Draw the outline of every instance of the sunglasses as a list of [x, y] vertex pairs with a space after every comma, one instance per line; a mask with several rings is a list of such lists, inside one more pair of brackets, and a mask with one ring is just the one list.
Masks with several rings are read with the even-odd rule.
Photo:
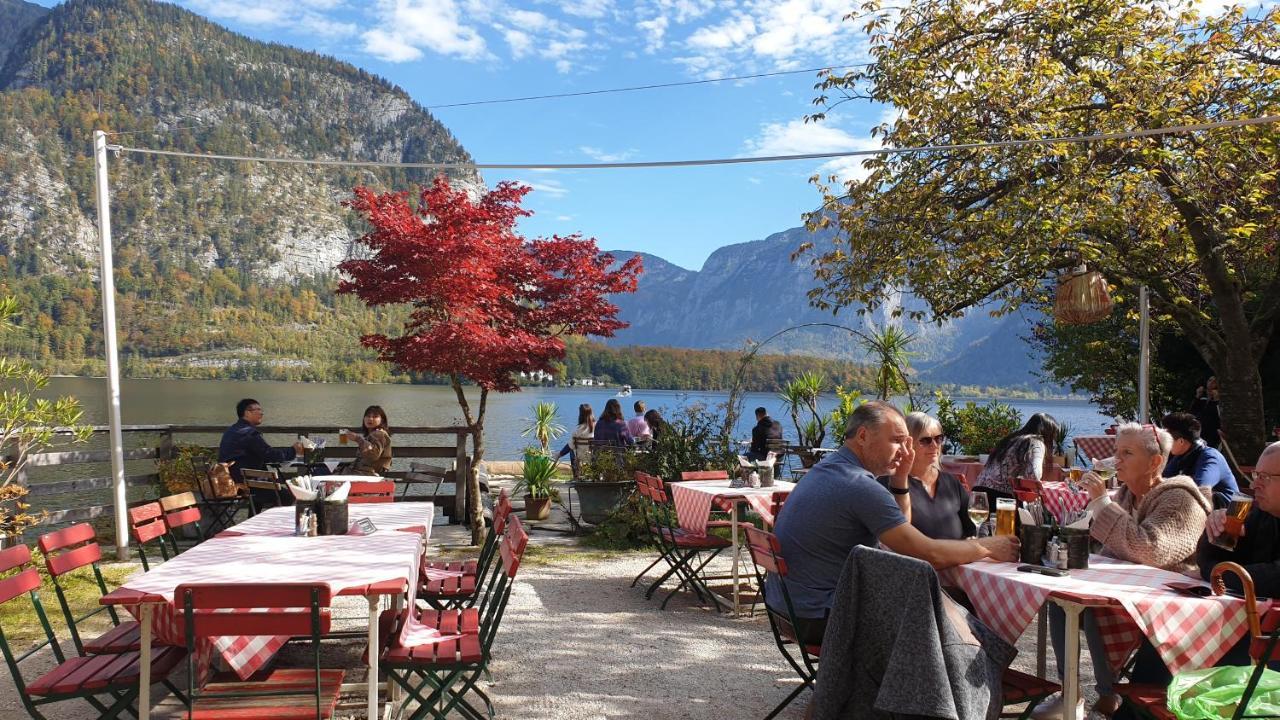
[[941, 446], [945, 439], [945, 434], [939, 434], [934, 436], [921, 436], [918, 440], [919, 443], [924, 446], [935, 445]]

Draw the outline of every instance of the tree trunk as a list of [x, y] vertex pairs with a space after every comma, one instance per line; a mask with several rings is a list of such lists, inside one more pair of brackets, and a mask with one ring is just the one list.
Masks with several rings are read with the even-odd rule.
[[484, 455], [484, 446], [483, 435], [488, 389], [481, 387], [479, 409], [475, 422], [471, 425], [473, 446], [472, 462], [468, 479], [469, 493], [471, 499], [470, 518], [473, 545], [479, 546], [483, 544], [486, 538], [487, 530], [484, 519], [484, 507], [479, 480], [479, 467]]
[[1243, 465], [1253, 465], [1256, 461], [1266, 443], [1266, 434], [1261, 373], [1248, 351], [1229, 353], [1217, 363], [1212, 364], [1218, 381], [1223, 433], [1237, 462]]

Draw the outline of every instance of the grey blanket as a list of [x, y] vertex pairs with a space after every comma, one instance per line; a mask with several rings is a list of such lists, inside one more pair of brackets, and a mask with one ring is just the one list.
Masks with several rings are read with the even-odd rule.
[[1001, 677], [1017, 651], [942, 592], [935, 571], [927, 562], [857, 545], [846, 562], [826, 628], [813, 705], [813, 717], [819, 720], [847, 720], [903, 718], [944, 718], [948, 720], [980, 720], [997, 718], [1001, 707]]

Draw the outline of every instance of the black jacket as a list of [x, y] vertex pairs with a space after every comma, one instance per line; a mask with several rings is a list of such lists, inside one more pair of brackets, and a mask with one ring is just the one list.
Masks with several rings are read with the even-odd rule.
[[240, 469], [245, 468], [260, 470], [265, 470], [267, 462], [287, 462], [293, 460], [296, 454], [293, 447], [276, 449], [270, 446], [256, 427], [241, 419], [227, 429], [221, 439], [218, 455], [218, 462], [236, 461], [229, 470], [236, 480], [241, 480]]
[[752, 437], [750, 451], [762, 458], [768, 453], [767, 439], [782, 439], [781, 427], [766, 414], [752, 429]]
[[[1242, 565], [1253, 578], [1257, 595], [1273, 598], [1280, 597], [1280, 519], [1255, 507], [1245, 521], [1245, 534], [1239, 539], [1235, 551], [1227, 551], [1209, 544], [1206, 538], [1202, 538], [1198, 547], [1197, 560], [1202, 577], [1207, 581], [1213, 568], [1218, 562], [1232, 561]], [[1232, 574], [1226, 574], [1226, 585], [1235, 590], [1240, 591], [1240, 584]]]

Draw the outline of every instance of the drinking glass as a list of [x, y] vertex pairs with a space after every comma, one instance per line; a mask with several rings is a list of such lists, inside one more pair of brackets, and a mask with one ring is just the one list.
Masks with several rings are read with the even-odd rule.
[[997, 498], [996, 503], [996, 527], [995, 534], [998, 536], [1007, 536], [1015, 534], [1016, 517], [1017, 509], [1016, 501], [1011, 498]]
[[1250, 511], [1253, 499], [1249, 496], [1242, 494], [1234, 494], [1226, 511], [1223, 532], [1210, 542], [1214, 545], [1229, 551], [1234, 551], [1240, 537], [1243, 533], [1244, 521]]
[[968, 513], [975, 527], [980, 527], [988, 520], [990, 513], [988, 502], [988, 496], [982, 491], [971, 493]]
[[340, 445], [345, 445], [348, 443], [347, 436], [347, 429], [343, 428], [338, 430], [339, 440]]

